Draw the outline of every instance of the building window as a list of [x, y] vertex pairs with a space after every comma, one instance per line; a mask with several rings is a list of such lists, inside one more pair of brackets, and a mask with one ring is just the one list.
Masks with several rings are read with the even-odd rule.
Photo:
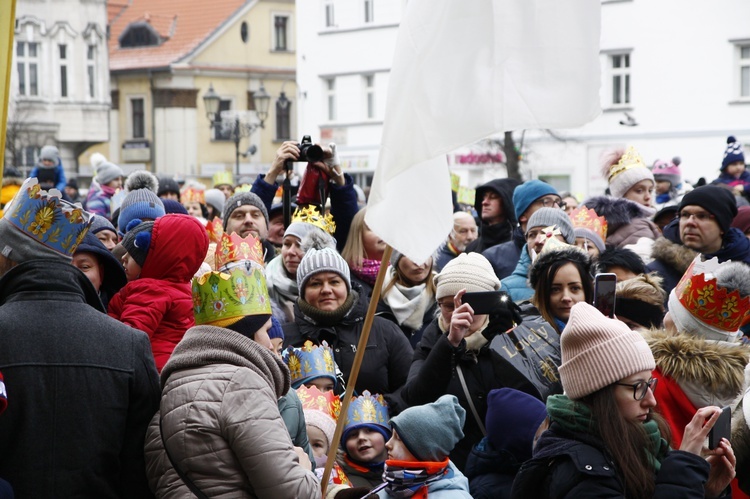
[[137, 22], [128, 26], [120, 36], [118, 40], [121, 48], [128, 48], [150, 46], [158, 46], [161, 42], [161, 38], [151, 25], [146, 22]]
[[748, 45], [739, 47], [739, 62], [740, 84], [740, 90], [739, 94], [741, 98], [750, 98], [750, 45]]
[[374, 75], [365, 75], [363, 78], [365, 94], [366, 110], [366, 116], [369, 120], [375, 118], [375, 106], [374, 83]]
[[221, 99], [217, 115], [213, 124], [214, 134], [213, 139], [219, 141], [229, 141], [233, 139], [232, 134], [232, 126], [224, 126], [224, 122], [221, 117], [222, 112], [231, 110], [231, 100], [225, 99]]
[[364, 23], [370, 23], [374, 22], [373, 7], [374, 9], [374, 0], [364, 0]]
[[88, 93], [90, 98], [96, 97], [96, 45], [87, 45], [87, 67], [88, 89]]
[[68, 95], [67, 55], [67, 46], [63, 44], [59, 44], [58, 46], [60, 66], [60, 97], [67, 97]]
[[334, 6], [332, 1], [326, 2], [324, 7], [325, 19], [325, 27], [335, 27], [334, 12]]
[[630, 95], [630, 54], [612, 54], [610, 57], [611, 65], [610, 65], [612, 85], [612, 104], [620, 106], [630, 104], [631, 100]]
[[29, 96], [38, 96], [38, 65], [39, 43], [33, 42], [17, 42], [16, 54], [17, 58], [17, 66], [19, 86], [18, 89], [20, 95]]
[[276, 109], [276, 140], [287, 140], [291, 138], [290, 115], [291, 117], [291, 102], [286, 97], [284, 93], [282, 92], [275, 105]]
[[288, 51], [288, 16], [276, 15], [274, 18], [274, 50], [279, 51]]
[[328, 121], [334, 121], [336, 118], [336, 110], [335, 87], [335, 79], [331, 78], [325, 80], [326, 95], [327, 105], [327, 113]]
[[132, 138], [135, 139], [144, 138], [145, 136], [144, 104], [144, 98], [131, 98], [132, 128]]

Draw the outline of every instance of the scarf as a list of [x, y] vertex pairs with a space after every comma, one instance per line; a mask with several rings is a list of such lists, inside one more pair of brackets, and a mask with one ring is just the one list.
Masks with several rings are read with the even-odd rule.
[[351, 272], [360, 279], [371, 286], [375, 284], [380, 267], [382, 261], [378, 260], [368, 259], [362, 259], [362, 266], [358, 267], [350, 267]]
[[282, 256], [277, 256], [266, 265], [265, 273], [267, 286], [270, 298], [274, 300], [283, 308], [289, 322], [293, 321], [293, 305], [299, 295], [299, 291], [296, 280], [289, 277], [282, 260]]
[[300, 310], [304, 315], [317, 325], [327, 327], [339, 324], [344, 317], [351, 311], [359, 297], [357, 291], [351, 290], [344, 303], [339, 307], [332, 311], [323, 311], [313, 306], [300, 297], [297, 302]]
[[[597, 435], [595, 422], [593, 421], [590, 407], [581, 402], [569, 399], [566, 395], [550, 395], [546, 401], [547, 411], [551, 419], [558, 424], [567, 432], [572, 434]], [[669, 450], [669, 443], [662, 438], [656, 421], [651, 420], [642, 424], [651, 444], [648, 448], [644, 450], [656, 474], [660, 470], [661, 462], [666, 456]]]
[[[400, 326], [405, 326], [412, 330], [418, 330], [422, 327], [424, 320], [424, 315], [434, 302], [435, 298], [433, 294], [426, 292], [427, 282], [409, 287], [396, 282], [387, 293], [382, 295], [382, 299], [390, 308]], [[388, 269], [388, 278], [384, 280], [382, 292], [386, 289], [392, 281], [397, 278], [396, 269], [392, 267]]]
[[452, 472], [449, 468], [449, 460], [447, 457], [444, 461], [438, 462], [405, 461], [391, 460], [386, 460], [383, 476], [384, 480], [387, 484], [385, 489], [389, 496], [396, 498], [408, 498], [423, 499], [428, 497], [427, 491], [430, 484], [444, 478]]

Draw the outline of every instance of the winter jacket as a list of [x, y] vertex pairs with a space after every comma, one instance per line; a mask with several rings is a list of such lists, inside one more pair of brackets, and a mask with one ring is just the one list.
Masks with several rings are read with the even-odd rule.
[[208, 249], [208, 240], [206, 230], [197, 219], [188, 215], [166, 215], [156, 220], [153, 227], [150, 245], [140, 278], [129, 282], [110, 300], [108, 312], [110, 316], [147, 333], [151, 341], [157, 368], [160, 372], [175, 346], [181, 339], [185, 331], [195, 324], [190, 280], [200, 266]]
[[[470, 496], [468, 480], [461, 472], [454, 463], [449, 462], [449, 468], [447, 473], [441, 479], [429, 484], [427, 488], [427, 495], [428, 499], [472, 499], [472, 494]], [[381, 499], [389, 499], [392, 497], [385, 489], [378, 492], [377, 497]]]
[[[361, 394], [364, 390], [385, 395], [395, 391], [405, 383], [411, 362], [413, 350], [402, 331], [392, 322], [380, 317], [374, 317], [367, 345], [355, 388]], [[311, 318], [306, 316], [300, 311], [299, 306], [295, 304], [295, 322], [283, 325], [285, 338], [284, 348], [289, 346], [300, 347], [308, 340], [318, 345], [325, 340], [334, 351], [334, 360], [348, 381], [364, 323], [368, 300], [361, 295], [347, 315], [335, 326], [320, 326]], [[352, 290], [359, 293], [360, 289], [355, 285]]]
[[435, 319], [425, 330], [422, 338], [415, 350], [408, 381], [400, 393], [401, 409], [433, 402], [446, 393], [455, 395], [467, 413], [464, 428], [464, 438], [460, 440], [451, 453], [451, 459], [460, 469], [464, 469], [467, 458], [473, 446], [483, 438], [483, 434], [473, 414], [457, 373], [457, 366], [461, 366], [469, 392], [480, 419], [484, 421], [487, 409], [486, 396], [493, 389], [505, 387], [514, 388], [539, 397], [538, 391], [530, 381], [509, 362], [490, 348], [487, 342], [476, 352], [467, 350], [466, 340], [462, 340], [461, 344], [456, 349], [451, 345], [446, 334], [440, 328], [438, 323], [439, 319]]
[[743, 188], [743, 193], [745, 197], [750, 196], [750, 172], [744, 170], [738, 178], [736, 178], [725, 171], [722, 171], [719, 176], [711, 182], [712, 185], [723, 184], [732, 187], [740, 184]]
[[[612, 460], [598, 438], [591, 435], [567, 434], [553, 421], [551, 428], [542, 435], [538, 442], [532, 459], [523, 464], [513, 484], [512, 497], [521, 499], [532, 498], [625, 498], [625, 492]], [[704, 484], [708, 478], [710, 466], [706, 460], [697, 455], [681, 451], [670, 451], [662, 461], [660, 470], [656, 475], [654, 498], [670, 499], [675, 498], [704, 498]]]
[[509, 452], [494, 449], [486, 436], [473, 448], [468, 458], [465, 470], [465, 475], [469, 480], [471, 496], [475, 499], [507, 499], [511, 497], [511, 491], [514, 479], [521, 465]]
[[503, 215], [506, 221], [492, 225], [488, 225], [480, 221], [479, 230], [479, 237], [467, 246], [466, 253], [470, 252], [483, 253], [486, 249], [505, 242], [511, 240], [513, 229], [517, 226], [517, 221], [512, 200], [513, 192], [516, 187], [522, 183], [519, 180], [508, 178], [502, 179], [494, 179], [476, 188], [475, 199], [475, 208], [478, 215], [481, 217], [483, 197], [486, 191], [491, 190], [497, 193], [500, 197]]
[[528, 277], [529, 269], [531, 265], [531, 258], [528, 252], [526, 244], [522, 249], [518, 262], [512, 274], [506, 277], [501, 280], [501, 290], [507, 292], [514, 302], [520, 302], [526, 300], [530, 300], [534, 295], [534, 289], [529, 286]]
[[[172, 467], [164, 449], [165, 441], [175, 465], [207, 496], [219, 498], [320, 498], [320, 485], [314, 473], [301, 467], [278, 409], [276, 401], [290, 389], [290, 375], [282, 360], [267, 349], [243, 335], [227, 329], [210, 326], [196, 326], [187, 332], [162, 372], [163, 393], [160, 408], [149, 426], [145, 446], [149, 483], [158, 498], [186, 498], [194, 497]], [[162, 420], [163, 441], [159, 428], [160, 416]]]
[[504, 243], [486, 249], [482, 254], [492, 265], [496, 275], [501, 280], [511, 275], [519, 260], [526, 244], [525, 237], [519, 226], [517, 226], [512, 235], [512, 239]]
[[315, 464], [315, 457], [310, 446], [306, 428], [302, 404], [295, 390], [290, 390], [278, 400], [278, 409], [294, 446], [302, 448], [307, 453], [311, 463]]
[[141, 498], [150, 496], [146, 479], [143, 445], [147, 424], [158, 407], [159, 393], [158, 377], [147, 335], [106, 316], [91, 281], [70, 263], [46, 260], [33, 260], [18, 265], [5, 274], [0, 281], [0, 366], [11, 402], [0, 420], [0, 476], [12, 483], [17, 497], [42, 497]]
[[433, 267], [435, 271], [439, 273], [448, 262], [457, 257], [459, 253], [454, 252], [451, 246], [446, 240], [439, 248], [435, 257]]
[[604, 216], [608, 224], [606, 244], [611, 246], [628, 248], [637, 253], [647, 264], [650, 260], [653, 241], [662, 235], [657, 226], [648, 219], [653, 215], [654, 210], [645, 208], [639, 204], [624, 198], [616, 198], [609, 196], [597, 196], [584, 201], [584, 206], [593, 210], [600, 216]]
[[648, 272], [656, 272], [663, 278], [662, 287], [666, 293], [665, 300], [665, 306], [668, 306], [668, 298], [669, 294], [679, 281], [684, 273], [692, 262], [697, 254], [694, 250], [690, 249], [678, 242], [674, 242], [666, 237], [661, 237], [655, 241], [652, 250], [652, 256], [653, 260], [647, 266]]
[[83, 207], [90, 212], [104, 217], [108, 220], [111, 220], [112, 211], [111, 210], [111, 201], [117, 190], [105, 185], [101, 185], [95, 182], [92, 182]]
[[48, 190], [53, 187], [63, 193], [67, 182], [62, 163], [59, 159], [57, 166], [51, 167], [37, 166], [32, 169], [29, 175], [30, 178], [37, 178], [42, 189]]

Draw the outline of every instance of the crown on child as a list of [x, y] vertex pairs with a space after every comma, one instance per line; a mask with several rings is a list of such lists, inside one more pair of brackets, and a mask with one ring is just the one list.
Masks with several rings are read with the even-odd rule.
[[249, 234], [244, 239], [235, 233], [229, 234], [223, 231], [217, 243], [215, 254], [215, 269], [221, 269], [234, 262], [250, 261], [262, 268], [264, 265], [263, 249], [261, 241]]
[[42, 190], [38, 183], [38, 178], [28, 178], [23, 183], [18, 191], [5, 210], [4, 218], [26, 235], [63, 255], [72, 256], [87, 232], [92, 219], [91, 214], [83, 210], [80, 204], [73, 204], [63, 200], [61, 192], [56, 189]]
[[192, 280], [192, 290], [193, 308], [196, 324], [207, 324], [228, 319], [252, 315], [271, 314], [271, 306], [264, 274], [262, 269], [254, 264], [249, 271], [241, 267], [236, 267], [226, 272], [208, 272]]
[[611, 184], [614, 178], [621, 173], [633, 168], [647, 168], [640, 155], [633, 146], [629, 146], [626, 151], [621, 157], [618, 162], [609, 169], [608, 182]]
[[213, 178], [213, 183], [214, 187], [221, 185], [227, 185], [234, 186], [234, 181], [232, 172], [226, 171], [219, 171], [214, 173]]
[[592, 231], [601, 237], [602, 241], [606, 241], [607, 229], [608, 225], [605, 217], [598, 215], [595, 210], [582, 206], [572, 211], [570, 214], [571, 221], [574, 228], [584, 228]]
[[747, 313], [750, 309], [750, 297], [742, 297], [737, 290], [730, 291], [718, 285], [714, 272], [721, 265], [716, 257], [703, 262], [699, 254], [688, 268], [675, 288], [674, 292], [680, 303], [695, 317], [706, 324], [727, 332], [736, 332], [742, 326]]
[[332, 391], [322, 392], [315, 386], [307, 387], [303, 385], [296, 389], [297, 394], [302, 404], [302, 410], [316, 410], [322, 412], [326, 415], [337, 421], [340, 414], [341, 406], [340, 397]]
[[319, 377], [327, 377], [332, 378], [336, 383], [336, 369], [332, 350], [324, 340], [320, 346], [314, 344], [308, 339], [301, 348], [289, 347], [283, 351], [282, 356], [290, 371], [291, 375], [291, 386], [295, 388], [312, 379]]
[[222, 220], [218, 217], [214, 217], [214, 219], [210, 221], [207, 221], [206, 226], [207, 233], [209, 238], [209, 242], [214, 243], [219, 243], [224, 232], [223, 228], [223, 224]]
[[365, 424], [371, 424], [378, 425], [389, 431], [389, 419], [387, 405], [382, 395], [378, 394], [371, 394], [367, 389], [360, 396], [351, 400], [347, 412], [344, 431], [351, 427], [358, 426]]
[[330, 213], [322, 215], [317, 207], [313, 205], [309, 205], [305, 207], [298, 207], [295, 211], [290, 222], [301, 222], [311, 224], [321, 229], [327, 233], [332, 235], [335, 231], [336, 226], [332, 216]]
[[205, 204], [205, 190], [192, 187], [187, 187], [181, 192], [180, 199], [183, 205], [187, 203], [196, 202], [201, 204]]

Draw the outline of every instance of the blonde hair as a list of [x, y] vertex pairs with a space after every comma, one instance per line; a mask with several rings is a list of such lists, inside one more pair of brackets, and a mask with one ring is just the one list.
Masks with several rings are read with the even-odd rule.
[[367, 258], [367, 254], [363, 242], [363, 237], [364, 233], [367, 228], [366, 224], [364, 220], [366, 208], [361, 208], [355, 215], [352, 220], [346, 242], [341, 254], [345, 261], [349, 264], [350, 268], [361, 268], [363, 264], [363, 260]]
[[616, 283], [616, 298], [637, 300], [653, 306], [658, 306], [663, 313], [666, 294], [662, 287], [662, 283], [663, 279], [655, 273], [649, 274], [641, 274], [634, 278]]

